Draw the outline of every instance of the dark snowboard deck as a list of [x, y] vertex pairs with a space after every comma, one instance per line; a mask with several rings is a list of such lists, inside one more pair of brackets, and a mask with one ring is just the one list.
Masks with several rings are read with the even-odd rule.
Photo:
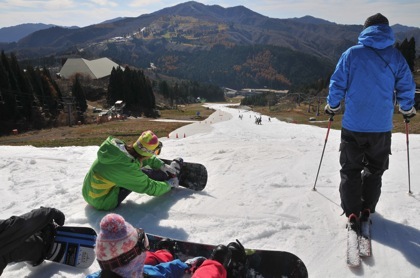
[[[208, 175], [206, 167], [200, 163], [184, 162], [179, 178], [179, 183], [180, 185], [196, 191], [202, 191], [205, 187], [207, 183]], [[169, 164], [173, 161], [165, 159], [160, 159], [167, 164]]]
[[[300, 258], [293, 254], [285, 251], [266, 250], [246, 249], [247, 258], [249, 263], [249, 267], [247, 273], [246, 278], [251, 277], [267, 278], [284, 277], [296, 277], [294, 278], [308, 277], [308, 273], [306, 267]], [[213, 249], [217, 246], [178, 240], [175, 240], [175, 257], [183, 261], [199, 256], [203, 256], [209, 258]], [[158, 242], [164, 238], [160, 236], [151, 234], [147, 234], [152, 251], [156, 250]], [[189, 277], [187, 273], [184, 277]]]

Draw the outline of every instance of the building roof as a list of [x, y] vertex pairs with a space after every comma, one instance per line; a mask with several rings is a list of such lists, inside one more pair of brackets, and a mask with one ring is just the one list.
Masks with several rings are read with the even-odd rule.
[[81, 58], [68, 58], [62, 68], [60, 72], [60, 76], [64, 78], [68, 78], [77, 73], [90, 76], [93, 79], [99, 79], [110, 75], [113, 68], [119, 67], [119, 65], [107, 58], [102, 58], [94, 60], [88, 60]]

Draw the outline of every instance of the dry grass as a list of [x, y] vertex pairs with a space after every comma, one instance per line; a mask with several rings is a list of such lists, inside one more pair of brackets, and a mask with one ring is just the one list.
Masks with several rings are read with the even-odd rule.
[[[62, 127], [45, 130], [33, 131], [17, 135], [13, 135], [0, 137], [0, 145], [31, 145], [39, 147], [77, 146], [100, 145], [109, 135], [131, 142], [137, 139], [141, 132], [145, 130], [152, 130], [156, 133], [158, 137], [165, 137], [174, 130], [189, 123], [179, 122], [160, 122], [145, 118], [132, 119], [113, 121], [98, 125], [96, 124], [83, 125], [70, 127]], [[284, 121], [299, 124], [308, 124], [326, 128], [328, 124], [329, 117], [323, 113], [322, 108], [318, 117], [315, 111], [308, 112], [307, 106], [303, 105], [296, 107], [290, 104], [284, 105], [269, 108], [267, 107], [253, 107], [253, 111]], [[215, 111], [206, 108], [199, 104], [193, 104], [191, 105], [181, 106], [174, 110], [165, 110], [161, 111], [161, 119], [192, 120], [202, 120], [206, 118]], [[394, 128], [393, 132], [398, 132], [405, 133], [405, 124], [400, 113], [396, 113], [394, 117]], [[420, 125], [417, 120], [416, 116], [409, 124], [410, 134], [420, 134]], [[331, 128], [336, 129], [341, 129], [341, 123], [342, 115], [336, 115], [332, 123]], [[239, 102], [241, 99], [232, 99], [232, 103]], [[315, 117], [316, 121], [309, 121], [310, 117]], [[199, 118], [196, 112], [200, 112]]]
[[[110, 135], [126, 141], [127, 142], [132, 142], [138, 138], [142, 131], [151, 129], [158, 137], [164, 137], [174, 130], [189, 123], [181, 122], [162, 122], [156, 121], [146, 118], [135, 118], [137, 119], [117, 120], [100, 124], [76, 125], [71, 127], [65, 126], [56, 128], [26, 132], [21, 134], [0, 137], [0, 145], [32, 145], [38, 147], [78, 146], [99, 145]], [[199, 104], [193, 104], [180, 107], [176, 110], [165, 110], [161, 111], [161, 119], [192, 120], [201, 120], [206, 118], [215, 111], [206, 108]], [[199, 110], [201, 117], [196, 117]]]
[[[297, 107], [291, 108], [279, 108], [277, 107], [269, 109], [268, 107], [254, 107], [253, 110], [262, 114], [277, 118], [278, 119], [283, 121], [290, 122], [298, 124], [308, 124], [326, 128], [328, 125], [329, 116], [323, 113], [323, 105], [320, 109], [319, 116], [316, 116], [316, 111], [307, 112], [308, 108], [305, 104]], [[401, 114], [397, 112], [394, 115], [393, 122], [394, 126], [393, 133], [397, 132], [406, 133], [405, 129], [406, 125], [403, 118]], [[420, 124], [418, 119], [419, 115], [418, 115], [412, 119], [408, 125], [410, 134], [420, 134]], [[341, 129], [342, 113], [334, 116], [331, 126], [332, 129]], [[310, 121], [308, 120], [314, 116], [315, 121]]]

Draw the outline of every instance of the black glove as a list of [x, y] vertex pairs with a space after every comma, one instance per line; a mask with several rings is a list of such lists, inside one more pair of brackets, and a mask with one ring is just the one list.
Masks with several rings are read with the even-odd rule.
[[324, 109], [324, 110], [326, 114], [334, 116], [341, 108], [341, 104], [340, 104], [336, 107], [332, 107], [328, 104], [327, 104]]
[[65, 215], [60, 210], [53, 208], [52, 210], [54, 214], [54, 217], [53, 218], [56, 224], [60, 225], [58, 226], [63, 226], [65, 222]]
[[403, 115], [404, 119], [409, 119], [415, 116], [416, 114], [416, 110], [413, 106], [410, 110], [406, 111], [401, 109], [401, 108], [400, 106], [399, 110]]

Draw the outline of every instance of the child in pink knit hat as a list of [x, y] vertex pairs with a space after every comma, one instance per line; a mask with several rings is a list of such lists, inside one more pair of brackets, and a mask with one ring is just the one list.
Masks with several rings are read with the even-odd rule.
[[143, 270], [146, 255], [145, 251], [148, 245], [143, 232], [143, 242], [140, 238], [141, 232], [125, 221], [123, 217], [117, 214], [112, 213], [105, 216], [100, 223], [100, 232], [97, 238], [95, 250], [100, 267], [104, 270], [109, 270], [123, 277], [141, 277]]
[[[151, 261], [147, 258], [153, 256], [154, 252], [148, 251], [149, 245], [147, 237], [142, 229], [135, 228], [120, 215], [113, 213], [104, 216], [100, 223], [100, 231], [97, 238], [95, 250], [97, 259], [102, 271], [87, 276], [91, 278], [96, 277], [143, 277], [143, 273], [146, 260]], [[163, 262], [167, 264], [160, 264], [159, 268], [153, 270], [156, 272], [171, 275], [170, 277], [182, 277], [186, 270], [190, 267], [181, 261], [173, 259], [173, 255], [167, 250], [157, 250], [162, 254], [167, 253], [163, 256], [157, 256], [160, 258], [165, 258]], [[158, 261], [154, 264], [162, 263]]]
[[[95, 251], [101, 270], [87, 276], [87, 278], [116, 278], [155, 277], [164, 277], [181, 278], [187, 273], [194, 278], [206, 277], [217, 278], [227, 278], [227, 266], [231, 261], [233, 250], [230, 243], [228, 246], [220, 245], [215, 248], [209, 259], [202, 257], [198, 257], [187, 260], [185, 263], [178, 259], [174, 259], [173, 254], [169, 250], [165, 249], [168, 245], [162, 244], [162, 249], [153, 252], [149, 251], [149, 243], [146, 235], [142, 229], [135, 228], [120, 215], [113, 213], [104, 216], [100, 223], [100, 231], [97, 237]], [[166, 243], [169, 241], [162, 240]]]

